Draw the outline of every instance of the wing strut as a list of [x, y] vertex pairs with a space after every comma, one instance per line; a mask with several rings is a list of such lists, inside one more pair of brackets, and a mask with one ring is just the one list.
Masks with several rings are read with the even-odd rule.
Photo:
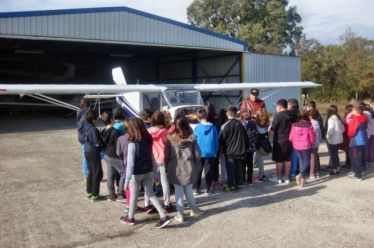
[[28, 94], [27, 96], [43, 101], [49, 103], [51, 103], [55, 105], [69, 109], [74, 111], [78, 111], [79, 109], [78, 107], [67, 103], [50, 97], [46, 96], [42, 94]]

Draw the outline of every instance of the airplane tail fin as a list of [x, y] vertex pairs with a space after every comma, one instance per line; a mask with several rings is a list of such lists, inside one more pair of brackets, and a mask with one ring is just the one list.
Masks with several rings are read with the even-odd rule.
[[127, 82], [124, 75], [122, 70], [121, 67], [117, 67], [112, 69], [112, 74], [114, 82], [118, 85], [127, 85]]
[[[134, 108], [132, 104], [130, 104], [131, 100], [134, 102], [134, 100], [130, 98], [134, 98], [133, 94], [137, 95], [134, 93], [123, 93], [121, 97], [116, 97], [117, 103], [121, 106], [128, 116], [133, 117], [133, 116], [138, 117], [139, 117], [139, 112]], [[127, 85], [127, 81], [126, 80], [123, 72], [120, 66], [112, 69], [112, 74], [115, 84], [120, 85]], [[135, 98], [135, 102], [139, 101], [140, 100]]]

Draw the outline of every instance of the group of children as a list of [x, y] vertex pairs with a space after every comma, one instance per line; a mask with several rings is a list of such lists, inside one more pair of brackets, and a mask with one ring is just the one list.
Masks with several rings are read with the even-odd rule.
[[[219, 115], [215, 115], [214, 106], [208, 102], [205, 107], [198, 108], [193, 118], [177, 112], [173, 121], [169, 112], [143, 110], [140, 118], [125, 118], [120, 107], [112, 112], [104, 111], [101, 117], [105, 126], [100, 132], [94, 125], [98, 117], [86, 100], [81, 100], [81, 108], [77, 115], [78, 136], [84, 154], [82, 166], [86, 179], [87, 199], [94, 201], [100, 199], [100, 182], [103, 176], [101, 159], [105, 159], [107, 166], [108, 201], [125, 201], [125, 215], [120, 218], [121, 223], [135, 225], [135, 213], [141, 209], [137, 205], [139, 190], [144, 189], [144, 210], [148, 213], [159, 212], [160, 220], [156, 227], [161, 229], [172, 221], [167, 214], [174, 210], [170, 198], [170, 185], [174, 189], [177, 215], [173, 218], [178, 222], [184, 222], [184, 197], [190, 208], [190, 216], [199, 216], [205, 212], [197, 206], [194, 196], [200, 193], [201, 188], [207, 196], [211, 193], [215, 183], [224, 184], [224, 191], [233, 191], [240, 190], [244, 184], [253, 184], [253, 168], [255, 163], [258, 168], [257, 182], [263, 182], [266, 178], [264, 171], [264, 157], [272, 151], [272, 158], [276, 163], [276, 179], [278, 183], [290, 183], [291, 164], [292, 156], [296, 156], [299, 165], [295, 179], [297, 185], [302, 186], [306, 183], [306, 176], [308, 172], [311, 179], [319, 177], [319, 163], [318, 148], [325, 135], [330, 157], [330, 175], [340, 174], [338, 151], [348, 142], [347, 161], [351, 161], [352, 171], [348, 176], [350, 179], [361, 180], [366, 161], [373, 162], [374, 144], [374, 118], [373, 109], [361, 104], [353, 105], [351, 110], [343, 119], [339, 117], [336, 106], [332, 105], [327, 109], [326, 131], [323, 127], [323, 120], [316, 107], [315, 102], [311, 101], [304, 112], [300, 112], [295, 99], [277, 101], [276, 113], [271, 124], [266, 109], [262, 107], [253, 113], [249, 109], [239, 112], [235, 106], [230, 106]], [[154, 192], [154, 185], [162, 184], [163, 204], [160, 203]], [[273, 145], [269, 144], [272, 138]]]

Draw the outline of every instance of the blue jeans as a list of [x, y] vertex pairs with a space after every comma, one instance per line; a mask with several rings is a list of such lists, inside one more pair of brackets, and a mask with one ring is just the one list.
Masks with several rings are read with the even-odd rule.
[[305, 173], [308, 169], [310, 164], [310, 153], [311, 153], [310, 149], [306, 150], [295, 150], [296, 155], [298, 159], [300, 166], [300, 172], [303, 178], [304, 176], [305, 178]]
[[183, 185], [180, 185], [174, 184], [175, 191], [176, 207], [179, 214], [183, 215], [184, 207], [184, 195], [186, 199], [189, 206], [191, 210], [196, 211], [198, 208], [195, 199], [193, 195], [192, 186], [192, 184], [181, 186]]
[[85, 150], [84, 149], [84, 145], [81, 145], [82, 153], [82, 173], [84, 178], [87, 178], [88, 174], [88, 167], [86, 159], [84, 154]]
[[291, 165], [290, 176], [296, 176], [296, 175], [298, 171], [299, 165], [301, 171], [301, 167], [300, 163], [298, 163], [299, 160], [297, 155], [297, 151], [293, 149], [291, 159]]

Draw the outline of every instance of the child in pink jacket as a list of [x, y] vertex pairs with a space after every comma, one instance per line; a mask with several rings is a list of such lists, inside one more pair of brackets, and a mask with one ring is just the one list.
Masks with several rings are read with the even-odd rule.
[[[163, 113], [159, 111], [153, 113], [151, 120], [151, 126], [148, 131], [152, 137], [152, 146], [153, 156], [155, 161], [157, 165], [160, 176], [163, 194], [164, 205], [163, 205], [165, 212], [170, 212], [173, 210], [171, 205], [170, 198], [170, 191], [169, 184], [166, 173], [165, 164], [165, 146], [167, 139], [168, 130], [165, 126], [165, 117]], [[147, 213], [151, 213], [156, 212], [152, 205], [150, 205], [148, 196], [145, 194], [145, 208]], [[158, 178], [155, 180], [158, 181]]]
[[289, 138], [292, 144], [298, 158], [300, 166], [300, 173], [296, 177], [296, 184], [299, 186], [303, 186], [305, 183], [305, 173], [309, 167], [310, 163], [310, 157], [311, 149], [315, 141], [315, 135], [312, 124], [310, 123], [309, 116], [308, 112], [304, 112], [301, 116], [299, 121], [293, 124], [291, 130]]

